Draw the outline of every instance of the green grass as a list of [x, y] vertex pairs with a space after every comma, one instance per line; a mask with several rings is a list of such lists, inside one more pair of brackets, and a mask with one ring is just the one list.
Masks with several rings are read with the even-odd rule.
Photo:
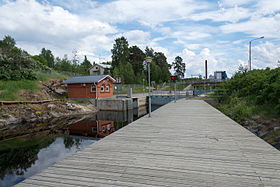
[[5, 101], [11, 101], [20, 100], [20, 99], [17, 95], [18, 92], [23, 89], [28, 90], [35, 91], [39, 90], [38, 83], [38, 81], [24, 80], [20, 80], [22, 81], [0, 81], [0, 100]]
[[275, 110], [273, 105], [269, 104], [259, 105], [255, 105], [251, 103], [245, 99], [240, 99], [236, 97], [232, 98], [229, 103], [222, 103], [218, 104], [217, 108], [222, 112], [233, 119], [239, 123], [245, 120], [250, 119], [253, 117], [251, 116], [257, 115], [261, 117], [261, 119], [265, 120], [269, 120], [270, 119], [275, 118], [280, 120], [280, 117], [277, 111], [278, 110]]
[[270, 104], [263, 104], [265, 105], [261, 105], [253, 106], [252, 109], [253, 113], [259, 115], [262, 119], [267, 120], [272, 119], [270, 118], [275, 118], [279, 120], [280, 120], [280, 117], [278, 113], [277, 114], [277, 110], [275, 110], [274, 106], [273, 106]]
[[87, 103], [87, 101], [85, 100], [67, 100], [69, 101], [76, 104], [80, 104]]
[[69, 77], [60, 73], [53, 71], [51, 73], [47, 73], [39, 72], [37, 73], [37, 77], [39, 81], [48, 81], [50, 79], [54, 78], [61, 79], [65, 79], [69, 78]]
[[37, 74], [38, 80], [30, 80], [10, 81], [6, 81], [0, 80], [0, 100], [3, 101], [12, 101], [21, 100], [21, 98], [17, 96], [18, 92], [21, 90], [27, 90], [34, 91], [34, 92], [39, 90], [39, 86], [38, 85], [39, 81], [49, 81], [47, 80], [54, 78], [61, 79], [65, 79], [68, 77], [59, 73], [54, 72], [50, 73], [46, 73], [38, 72]]
[[[122, 92], [121, 93], [117, 93], [117, 92], [114, 88], [114, 95], [121, 94], [127, 94], [127, 87], [122, 87]], [[132, 88], [132, 93], [143, 93], [143, 88]], [[145, 89], [146, 94], [148, 91], [148, 89]]]
[[246, 101], [236, 97], [235, 97], [231, 99], [229, 103], [225, 104], [226, 103], [220, 103], [217, 107], [218, 109], [226, 115], [230, 117], [237, 122], [240, 123], [248, 119], [251, 119], [253, 115], [253, 106], [249, 105]]

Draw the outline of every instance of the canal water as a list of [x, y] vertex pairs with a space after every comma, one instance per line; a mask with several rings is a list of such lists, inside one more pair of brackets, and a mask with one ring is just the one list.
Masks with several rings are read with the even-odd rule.
[[[42, 132], [34, 134], [31, 133], [24, 136], [9, 139], [9, 140], [0, 141], [0, 187], [7, 187], [12, 186], [41, 171], [46, 168], [84, 148], [104, 137], [114, 132], [132, 122], [143, 116], [147, 113], [147, 107], [139, 108], [132, 111], [120, 112], [108, 112], [102, 111], [80, 120], [78, 120], [73, 123], [63, 122], [67, 124], [54, 126], [52, 123], [53, 129], [46, 130], [42, 130]], [[151, 110], [156, 110], [160, 106], [153, 106]]]

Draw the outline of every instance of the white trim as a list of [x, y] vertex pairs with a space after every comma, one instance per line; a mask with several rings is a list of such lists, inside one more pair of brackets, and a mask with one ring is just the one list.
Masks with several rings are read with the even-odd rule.
[[108, 76], [113, 82], [113, 83], [117, 81], [109, 75], [106, 75], [106, 76], [98, 81], [98, 83], [107, 78]]
[[[92, 92], [96, 92], [96, 85], [95, 84], [91, 84], [90, 91]], [[92, 87], [93, 88], [94, 86], [95, 90], [93, 91]]]
[[[106, 92], [110, 92], [110, 85], [108, 83], [106, 86]], [[108, 89], [107, 90], [107, 88], [108, 88]]]
[[101, 87], [100, 91], [102, 92], [106, 91], [105, 90], [104, 86], [106, 85], [102, 84]]

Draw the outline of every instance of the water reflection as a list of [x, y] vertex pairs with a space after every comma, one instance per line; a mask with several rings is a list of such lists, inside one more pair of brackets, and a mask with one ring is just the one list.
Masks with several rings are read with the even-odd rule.
[[[15, 138], [8, 141], [0, 141], [0, 186], [12, 186], [37, 173], [81, 149], [86, 147], [99, 139], [104, 137], [123, 127], [147, 113], [147, 108], [143, 107], [135, 110], [120, 112], [114, 112], [102, 111], [84, 119], [69, 122], [61, 121], [56, 121], [56, 123], [46, 124], [42, 124], [38, 130], [41, 133], [32, 134], [28, 137]], [[155, 107], [153, 110], [157, 109], [159, 107]], [[50, 130], [49, 126], [53, 127]], [[61, 134], [55, 134], [59, 132]]]
[[69, 130], [69, 134], [71, 135], [75, 135], [91, 137], [98, 138], [102, 138], [114, 132], [114, 121], [98, 121], [91, 118], [90, 119], [86, 119], [84, 120], [70, 125]]
[[97, 140], [91, 139], [87, 139], [80, 137], [65, 136], [65, 137], [50, 138], [43, 142], [32, 146], [28, 146], [29, 142], [27, 143], [23, 143], [22, 148], [13, 149], [2, 151], [0, 155], [1, 178], [0, 182], [0, 186], [12, 186], [35, 174], [59, 161], [68, 156], [71, 155], [77, 151], [83, 149]]

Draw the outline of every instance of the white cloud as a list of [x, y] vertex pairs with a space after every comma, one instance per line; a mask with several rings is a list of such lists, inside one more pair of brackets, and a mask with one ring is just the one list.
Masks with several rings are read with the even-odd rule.
[[274, 67], [273, 63], [279, 59], [279, 51], [278, 47], [280, 36], [280, 1], [272, 0], [259, 1], [255, 0], [224, 0], [216, 1], [178, 0], [174, 1], [166, 0], [140, 0], [136, 1], [120, 0], [110, 1], [80, 0], [71, 0], [67, 1], [49, 0], [38, 1], [32, 0], [7, 0], [0, 2], [0, 37], [10, 35], [17, 40], [18, 45], [32, 54], [38, 54], [43, 47], [51, 49], [55, 55], [61, 57], [66, 53], [70, 58], [74, 48], [80, 56], [87, 55], [91, 61], [104, 61], [110, 59], [114, 39], [123, 35], [128, 39], [130, 46], [135, 45], [144, 50], [146, 46], [151, 47], [156, 51], [164, 52], [170, 64], [177, 55], [182, 56], [187, 64], [187, 75], [204, 72], [204, 60], [208, 58], [210, 71], [223, 70], [234, 72], [240, 62], [247, 62], [248, 44], [247, 39], [264, 35], [269, 43], [258, 45], [254, 42], [253, 52], [254, 56], [253, 66], [262, 68], [267, 66]]
[[[108, 45], [113, 42], [105, 35], [111, 34], [116, 32], [116, 28], [109, 25], [109, 24], [90, 18], [83, 18], [68, 11], [60, 7], [47, 4], [41, 4], [34, 0], [18, 0], [16, 1], [10, 1], [0, 7], [0, 35], [10, 35], [15, 38], [22, 47], [29, 51], [29, 47], [33, 44], [39, 48], [37, 52], [41, 49], [38, 47], [51, 47], [55, 54], [61, 56], [65, 53], [68, 53], [75, 49], [79, 50], [80, 47], [89, 51], [102, 47], [108, 50]], [[60, 50], [63, 54], [57, 54]], [[36, 50], [30, 49], [31, 53]]]
[[252, 47], [252, 68], [260, 68], [262, 69], [268, 67], [272, 68], [276, 68], [278, 60], [280, 60], [280, 47], [278, 44], [277, 46], [274, 44], [270, 42], [265, 42], [265, 43], [255, 46]]
[[119, 36], [123, 36], [126, 37], [128, 41], [131, 46], [134, 45], [139, 44], [137, 45], [145, 44], [149, 41], [150, 35], [150, 33], [149, 32], [145, 32], [141, 30], [132, 30], [127, 32], [126, 32], [122, 34], [117, 35], [116, 38], [121, 37]]
[[197, 53], [186, 48], [182, 51], [182, 52], [174, 54], [173, 53], [174, 60], [175, 56], [180, 56], [183, 58], [183, 62], [186, 63], [186, 70], [185, 77], [191, 77], [191, 75], [196, 75], [200, 74], [203, 78], [205, 75], [205, 60], [207, 60], [208, 64], [208, 77], [211, 73], [213, 75], [215, 71], [226, 71], [229, 77], [231, 77], [237, 70], [240, 63], [240, 61], [237, 63], [231, 65], [227, 63], [227, 59], [224, 58], [215, 53], [214, 53], [208, 48], [204, 48], [200, 51]]
[[152, 48], [153, 48], [155, 52], [161, 52], [165, 54], [165, 56], [166, 56], [170, 55], [167, 53], [169, 53], [167, 48], [156, 46], [152, 46]]
[[196, 21], [205, 20], [209, 19], [214, 21], [216, 22], [227, 21], [232, 22], [236, 22], [242, 19], [250, 17], [250, 12], [249, 10], [245, 8], [239, 7], [236, 5], [232, 8], [222, 8], [218, 10], [206, 12], [204, 12], [192, 15], [191, 18]]
[[280, 33], [280, 14], [276, 14], [275, 16], [265, 17], [255, 17], [251, 19], [248, 21], [232, 24], [228, 24], [221, 26], [221, 30], [225, 33], [230, 33], [243, 32], [249, 34], [250, 34], [255, 37], [259, 36], [263, 36], [273, 38], [280, 38], [279, 31]]
[[245, 5], [250, 3], [253, 4], [257, 2], [257, 0], [220, 0], [219, 3], [220, 6], [223, 7], [230, 7], [238, 5]]
[[203, 48], [200, 53], [196, 54], [196, 53], [188, 49], [184, 49], [181, 53], [177, 54], [176, 53], [176, 57], [178, 55], [182, 57], [183, 58], [183, 62], [186, 63], [186, 73], [185, 77], [189, 77], [192, 75], [199, 74], [203, 76], [205, 76], [204, 73], [204, 63], [206, 59], [207, 59], [209, 63], [211, 63], [212, 64], [208, 66], [209, 68], [209, 72], [211, 72], [215, 70], [216, 65], [217, 61], [215, 57], [211, 54], [210, 55], [210, 50], [207, 48]]
[[156, 0], [143, 0], [131, 1], [123, 0], [113, 1], [114, 2], [107, 3], [92, 11], [92, 15], [97, 17], [102, 20], [102, 19], [108, 21], [112, 23], [122, 23], [136, 20], [144, 25], [154, 27], [154, 26], [167, 21], [179, 20], [183, 18], [187, 18], [190, 14], [196, 11], [206, 9], [210, 7], [210, 3], [192, 0], [175, 0], [177, 1], [163, 0], [160, 1]]
[[257, 8], [260, 13], [265, 14], [273, 14], [278, 11], [280, 10], [280, 1], [276, 0], [266, 0], [264, 1], [258, 1], [256, 5]]

